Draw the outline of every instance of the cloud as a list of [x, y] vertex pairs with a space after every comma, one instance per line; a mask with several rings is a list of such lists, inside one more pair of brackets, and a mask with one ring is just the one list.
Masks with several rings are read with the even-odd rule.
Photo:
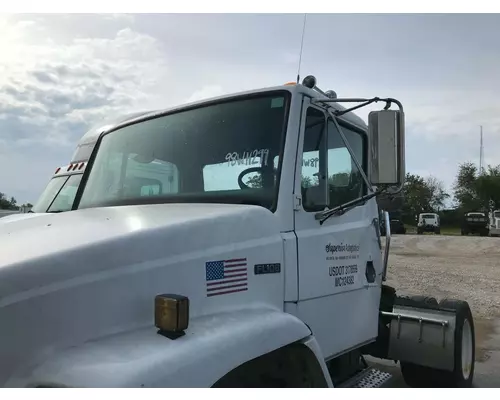
[[[12, 124], [23, 115], [29, 123], [38, 125], [43, 123], [52, 134], [46, 139], [63, 141], [70, 140], [74, 144], [75, 134], [68, 136], [68, 132], [59, 130], [63, 119], [67, 122], [86, 121], [88, 125], [110, 113], [121, 112], [132, 108], [144, 102], [150, 92], [154, 90], [158, 80], [166, 79], [168, 71], [168, 64], [157, 40], [150, 36], [136, 32], [129, 28], [124, 28], [117, 31], [113, 38], [74, 38], [69, 43], [59, 44], [53, 43], [50, 37], [44, 42], [33, 44], [22, 42], [11, 52], [11, 56], [4, 54], [4, 73], [0, 88], [0, 98], [3, 108], [0, 117]], [[29, 26], [17, 23], [11, 29], [11, 37], [26, 37]]]
[[[117, 30], [113, 36], [88, 38], [73, 37], [65, 41], [55, 42], [49, 34], [43, 39], [33, 36], [37, 31], [50, 29], [41, 22], [4, 20], [0, 21], [0, 27], [5, 28], [6, 33], [0, 43], [2, 49], [0, 83], [0, 129], [3, 149], [8, 145], [10, 157], [0, 157], [0, 170], [8, 171], [22, 163], [22, 157], [17, 156], [21, 151], [26, 152], [26, 145], [37, 146], [39, 159], [49, 154], [56, 159], [45, 165], [52, 164], [50, 171], [58, 165], [67, 162], [78, 140], [88, 128], [101, 119], [126, 112], [154, 101], [159, 81], [165, 81], [169, 71], [167, 59], [157, 39], [124, 26]], [[48, 180], [48, 170], [37, 169], [27, 175], [28, 185], [33, 185], [34, 191], [39, 193]], [[8, 176], [2, 175], [2, 192], [15, 193], [19, 190]]]
[[186, 103], [194, 102], [197, 101], [223, 95], [225, 93], [221, 86], [217, 85], [207, 85], [209, 86], [205, 86], [200, 89], [195, 91], [191, 96], [187, 98]]

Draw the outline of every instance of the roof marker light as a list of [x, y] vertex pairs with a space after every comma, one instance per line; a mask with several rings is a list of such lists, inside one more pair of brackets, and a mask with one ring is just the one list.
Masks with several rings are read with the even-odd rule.
[[337, 96], [336, 92], [332, 90], [328, 90], [325, 94], [328, 98], [332, 99], [336, 99], [337, 97]]
[[310, 75], [308, 76], [306, 76], [303, 80], [302, 85], [311, 89], [312, 89], [316, 86], [317, 82], [316, 78], [314, 76]]

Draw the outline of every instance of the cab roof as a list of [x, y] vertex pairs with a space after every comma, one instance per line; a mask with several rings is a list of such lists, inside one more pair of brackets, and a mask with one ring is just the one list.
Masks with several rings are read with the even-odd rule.
[[101, 133], [107, 131], [120, 124], [129, 122], [136, 118], [153, 112], [154, 111], [149, 110], [145, 110], [145, 111], [123, 114], [115, 117], [111, 119], [106, 119], [93, 127], [85, 133], [81, 139], [79, 140], [78, 145], [82, 145], [96, 142]]
[[[123, 126], [171, 113], [210, 104], [219, 101], [232, 99], [248, 95], [284, 90], [294, 94], [303, 94], [315, 100], [328, 100], [328, 97], [312, 89], [306, 87], [300, 84], [286, 85], [257, 89], [249, 91], [245, 91], [206, 99], [163, 109], [137, 112], [121, 115], [112, 119], [104, 121], [90, 129], [78, 142], [78, 146], [86, 144], [95, 143], [101, 134], [117, 129]], [[363, 130], [367, 130], [367, 125], [360, 117], [352, 112], [348, 112], [339, 118]], [[324, 105], [340, 111], [347, 109], [338, 103], [330, 102]]]

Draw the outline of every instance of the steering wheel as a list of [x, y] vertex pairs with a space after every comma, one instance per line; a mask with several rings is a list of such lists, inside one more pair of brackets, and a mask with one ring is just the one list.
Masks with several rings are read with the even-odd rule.
[[260, 170], [261, 174], [264, 170], [264, 168], [262, 167], [251, 167], [241, 172], [238, 176], [238, 184], [241, 190], [242, 189], [248, 189], [252, 188], [250, 187], [243, 182], [242, 178], [250, 173], [255, 172], [259, 172]]

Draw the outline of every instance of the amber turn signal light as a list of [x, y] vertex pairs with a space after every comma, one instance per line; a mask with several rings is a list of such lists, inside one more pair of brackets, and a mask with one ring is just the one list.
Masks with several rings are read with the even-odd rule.
[[189, 320], [189, 299], [185, 296], [173, 294], [163, 294], [155, 296], [155, 326], [159, 329], [159, 333], [172, 338], [184, 335], [184, 331], [188, 328]]

